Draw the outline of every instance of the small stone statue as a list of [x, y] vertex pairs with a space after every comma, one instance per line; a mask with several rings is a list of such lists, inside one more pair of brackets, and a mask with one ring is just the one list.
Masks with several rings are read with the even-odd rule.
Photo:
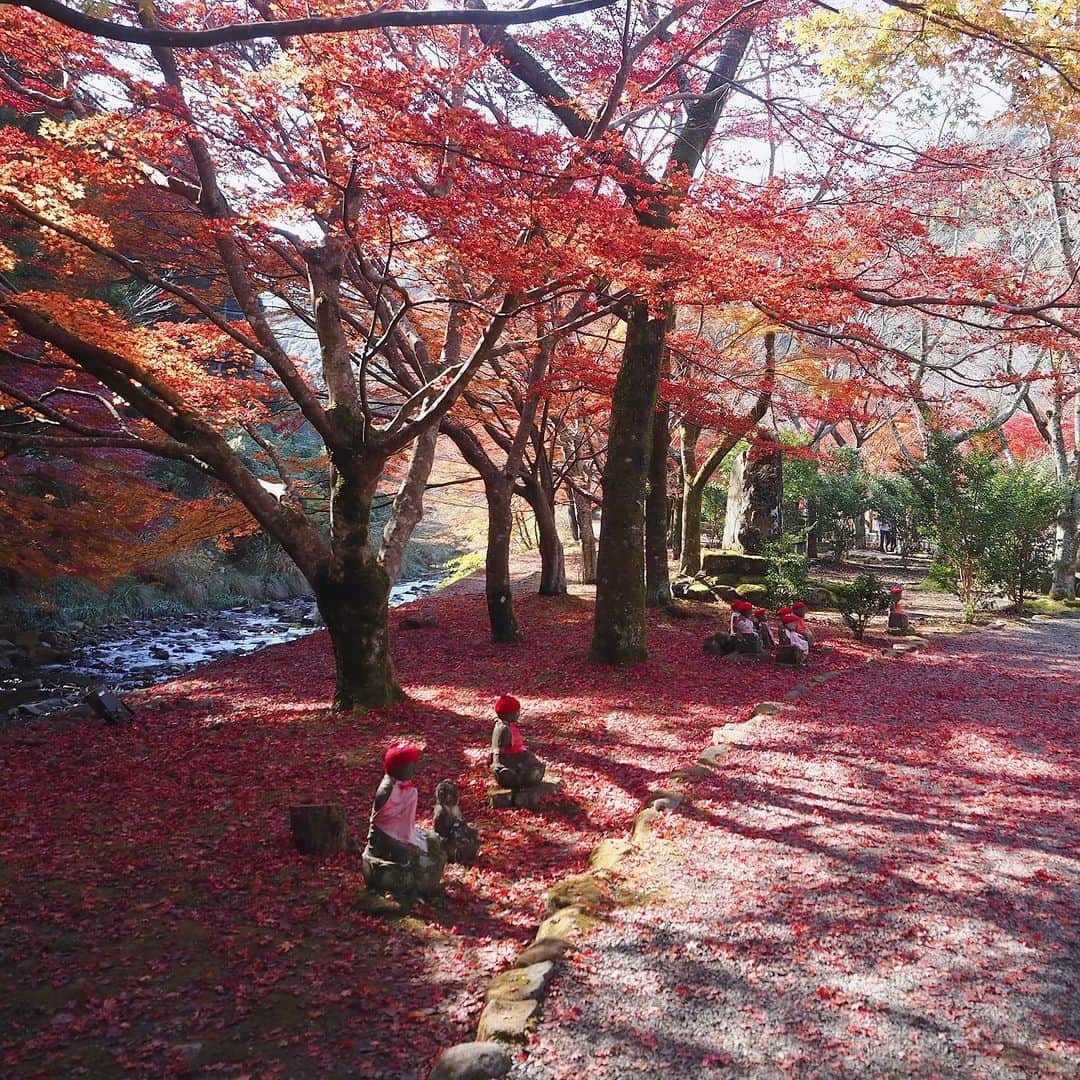
[[403, 897], [431, 893], [437, 886], [446, 860], [440, 839], [416, 827], [418, 793], [413, 780], [422, 751], [415, 745], [397, 742], [390, 745], [384, 755], [384, 775], [374, 798], [367, 846], [362, 854], [362, 871], [369, 888], [393, 893]]
[[890, 603], [888, 625], [889, 631], [901, 634], [908, 634], [910, 626], [908, 617], [901, 605], [903, 589], [898, 585], [890, 588]]
[[474, 861], [479, 851], [479, 833], [465, 822], [459, 803], [459, 795], [457, 787], [451, 780], [447, 779], [440, 782], [436, 787], [433, 826], [435, 831], [443, 840], [448, 860], [468, 864]]
[[753, 618], [763, 650], [772, 651], [776, 646], [776, 642], [773, 636], [768, 620], [768, 611], [764, 608], [755, 608], [753, 612]]
[[546, 764], [527, 749], [517, 722], [520, 715], [520, 704], [516, 698], [503, 693], [495, 703], [496, 721], [493, 728], [491, 741], [492, 769], [495, 779], [500, 788], [515, 790], [532, 787], [540, 783], [545, 773]]
[[808, 642], [798, 629], [801, 620], [789, 609], [788, 614], [781, 616], [781, 627], [779, 633], [779, 645], [776, 652], [776, 659], [778, 663], [800, 666], [806, 665], [809, 655], [810, 647]]
[[794, 600], [790, 608], [798, 620], [797, 630], [807, 641], [810, 650], [813, 650], [815, 642], [814, 634], [810, 629], [806, 622], [806, 617], [808, 613], [808, 606], [804, 600]]
[[735, 644], [735, 651], [742, 655], [757, 657], [762, 656], [762, 643], [753, 615], [754, 606], [749, 602], [741, 599], [736, 599], [731, 602], [732, 616], [731, 631]]

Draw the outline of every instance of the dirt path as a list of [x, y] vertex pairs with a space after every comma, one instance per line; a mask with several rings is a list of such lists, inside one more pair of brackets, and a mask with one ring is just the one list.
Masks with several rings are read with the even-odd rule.
[[1048, 621], [950, 638], [923, 653], [883, 662], [810, 689], [793, 709], [737, 727], [719, 773], [698, 785], [691, 805], [661, 819], [653, 843], [625, 864], [632, 886], [647, 902], [618, 910], [571, 963], [553, 992], [533, 1044], [510, 1073], [517, 1080], [570, 1077], [891, 1076], [950, 1077], [1080, 1076], [1080, 758], [1080, 621]]

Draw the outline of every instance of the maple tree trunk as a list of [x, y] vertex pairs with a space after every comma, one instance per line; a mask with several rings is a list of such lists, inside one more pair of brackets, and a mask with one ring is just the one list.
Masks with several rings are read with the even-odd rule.
[[493, 643], [500, 644], [518, 643], [523, 639], [513, 608], [509, 567], [510, 542], [512, 530], [512, 481], [500, 473], [496, 476], [484, 477], [488, 514], [488, 524], [485, 575], [485, 591]]
[[534, 512], [538, 528], [541, 559], [541, 578], [538, 591], [540, 595], [549, 596], [565, 595], [567, 588], [564, 548], [558, 530], [553, 497], [541, 482], [529, 478], [525, 484], [525, 496]]
[[647, 658], [645, 612], [644, 547], [645, 488], [667, 317], [650, 319], [647, 301], [636, 301], [629, 311], [623, 356], [612, 399], [607, 456], [603, 474], [602, 523], [597, 564], [597, 589], [591, 657], [599, 663], [634, 664]]
[[394, 673], [389, 647], [388, 608], [390, 580], [374, 556], [369, 551], [366, 556], [334, 561], [338, 565], [313, 583], [315, 598], [329, 634], [334, 655], [336, 674], [334, 708], [349, 710], [379, 707], [399, 700], [402, 695]]
[[394, 673], [389, 645], [388, 601], [391, 582], [370, 544], [371, 506], [386, 458], [371, 455], [342, 460], [332, 469], [330, 521], [331, 555], [311, 579], [315, 598], [329, 634], [334, 654], [336, 674], [334, 707], [349, 710], [380, 707], [400, 699], [402, 694]]
[[572, 496], [576, 509], [581, 548], [581, 561], [580, 584], [588, 585], [596, 583], [597, 547], [592, 518], [592, 504], [586, 497], [576, 490], [572, 490]]
[[[1055, 388], [1053, 405], [1047, 417], [1047, 432], [1056, 475], [1059, 480], [1071, 485], [1071, 495], [1060, 508], [1056, 518], [1050, 596], [1055, 600], [1076, 599], [1076, 567], [1078, 535], [1078, 524], [1080, 520], [1080, 485], [1072, 474], [1063, 425], [1064, 398], [1059, 388]], [[1080, 456], [1080, 450], [1073, 451]]]
[[395, 497], [391, 514], [383, 533], [380, 557], [392, 586], [397, 580], [403, 563], [406, 547], [414, 529], [423, 516], [423, 497], [434, 459], [439, 430], [437, 425], [432, 425], [418, 437], [413, 447], [407, 473]]
[[690, 483], [684, 487], [682, 509], [682, 547], [680, 567], [680, 573], [686, 576], [693, 576], [701, 570], [701, 514], [704, 486]]
[[819, 540], [818, 517], [818, 504], [816, 498], [812, 497], [808, 499], [807, 514], [810, 525], [806, 539], [806, 551], [808, 562], [812, 562], [818, 560], [818, 544]]
[[567, 503], [569, 524], [570, 526], [571, 539], [575, 542], [581, 541], [581, 533], [578, 518], [576, 499], [572, 492]]
[[670, 527], [669, 532], [669, 545], [673, 557], [681, 561], [683, 546], [683, 496], [679, 493], [671, 502], [669, 510]]
[[668, 474], [668, 454], [670, 443], [669, 408], [662, 402], [655, 413], [649, 461], [649, 475], [647, 491], [645, 531], [646, 563], [646, 604], [650, 607], [663, 606], [671, 602], [671, 595], [667, 548], [668, 510], [667, 486]]

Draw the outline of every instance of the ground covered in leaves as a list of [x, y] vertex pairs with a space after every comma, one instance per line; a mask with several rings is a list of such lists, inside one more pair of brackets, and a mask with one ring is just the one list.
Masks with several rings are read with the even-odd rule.
[[810, 685], [792, 709], [738, 727], [719, 770], [696, 787], [691, 805], [661, 819], [653, 842], [620, 867], [651, 903], [613, 913], [557, 983], [534, 1043], [514, 1066], [513, 1080], [568, 1078], [786, 1076], [1035, 1077], [1080, 1075], [1080, 621], [1034, 622], [943, 640], [938, 646]]
[[[489, 977], [508, 965], [543, 917], [545, 891], [553, 881], [583, 868], [590, 849], [604, 836], [625, 834], [634, 813], [673, 769], [691, 763], [716, 724], [741, 718], [761, 698], [781, 696], [802, 677], [771, 664], [737, 665], [702, 654], [699, 641], [715, 627], [698, 619], [656, 620], [650, 636], [651, 660], [631, 670], [603, 670], [586, 662], [592, 605], [584, 599], [521, 598], [519, 612], [528, 642], [513, 647], [490, 645], [482, 599], [458, 595], [437, 603], [439, 627], [395, 634], [395, 657], [408, 702], [357, 719], [327, 711], [333, 667], [324, 634], [214, 665], [140, 696], [138, 722], [128, 727], [26, 728], [0, 733], [5, 769], [0, 801], [0, 1073], [12, 1076], [192, 1075], [409, 1078], [425, 1076], [440, 1047], [472, 1037]], [[435, 783], [444, 776], [459, 780], [465, 815], [483, 831], [483, 854], [474, 868], [449, 867], [444, 898], [395, 919], [370, 902], [355, 854], [320, 860], [298, 856], [288, 836], [288, 805], [309, 800], [343, 802], [355, 832], [364, 834], [385, 744], [393, 738], [421, 739], [428, 749], [419, 779], [423, 814], [429, 815]], [[485, 809], [492, 699], [505, 690], [523, 699], [526, 737], [565, 784], [565, 796], [539, 813]], [[838, 635], [816, 670], [861, 668], [875, 649]]]

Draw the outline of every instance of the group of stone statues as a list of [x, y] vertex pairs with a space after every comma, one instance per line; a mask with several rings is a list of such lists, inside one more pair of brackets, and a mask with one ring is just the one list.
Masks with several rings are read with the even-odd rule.
[[814, 640], [812, 633], [806, 622], [807, 604], [798, 599], [789, 607], [781, 607], [776, 612], [778, 627], [775, 637], [769, 621], [768, 611], [745, 600], [737, 599], [731, 602], [731, 616], [728, 631], [721, 630], [704, 640], [703, 649], [708, 653], [716, 655], [733, 655], [759, 659], [771, 653], [777, 662], [799, 666], [806, 663], [809, 658]]
[[[413, 779], [423, 751], [414, 744], [395, 742], [384, 753], [384, 774], [373, 801], [367, 844], [362, 855], [362, 869], [366, 883], [374, 889], [404, 896], [429, 894], [436, 886], [447, 860], [469, 864], [478, 856], [480, 840], [477, 830], [467, 824], [461, 811], [457, 786], [448, 778], [436, 786], [432, 831], [417, 827], [418, 792]], [[527, 791], [542, 784], [546, 764], [526, 747], [520, 724], [521, 705], [514, 697], [504, 694], [495, 703], [496, 718], [491, 737], [491, 769], [499, 788], [514, 792]]]

